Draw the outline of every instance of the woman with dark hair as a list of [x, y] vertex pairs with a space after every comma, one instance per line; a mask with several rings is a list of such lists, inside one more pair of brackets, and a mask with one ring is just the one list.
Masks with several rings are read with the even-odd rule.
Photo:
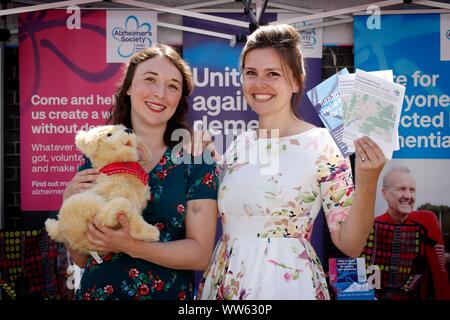
[[[102, 256], [103, 263], [98, 263], [93, 258], [70, 250], [73, 261], [85, 269], [76, 295], [76, 299], [193, 299], [193, 270], [204, 270], [209, 262], [214, 244], [217, 210], [217, 171], [215, 166], [187, 157], [190, 161], [179, 161], [184, 158], [182, 151], [176, 152], [177, 140], [173, 141], [172, 136], [177, 129], [188, 129], [185, 120], [188, 108], [187, 98], [193, 89], [193, 81], [190, 68], [171, 47], [159, 44], [141, 51], [130, 58], [123, 79], [118, 87], [110, 121], [113, 124], [122, 124], [132, 129], [141, 139], [151, 155], [151, 159], [142, 167], [148, 172], [151, 197], [143, 213], [144, 220], [160, 228], [160, 242], [146, 242], [133, 239], [130, 235], [126, 218], [118, 211], [117, 216], [121, 227], [117, 229], [108, 228], [94, 221], [89, 224], [88, 240], [109, 254]], [[65, 198], [92, 186], [99, 173], [87, 161], [72, 180], [64, 194]]]
[[188, 96], [192, 93], [194, 86], [192, 75], [189, 66], [185, 63], [174, 49], [165, 45], [159, 44], [154, 47], [145, 49], [139, 52], [130, 58], [124, 77], [116, 92], [116, 102], [112, 109], [110, 124], [122, 124], [129, 128], [132, 128], [131, 109], [131, 99], [129, 91], [138, 66], [145, 61], [159, 56], [163, 56], [172, 63], [175, 68], [180, 72], [182, 81], [179, 84], [181, 90], [181, 97], [178, 102], [175, 113], [168, 119], [164, 135], [164, 144], [172, 147], [177, 144], [178, 140], [171, 140], [172, 133], [177, 129], [185, 129], [191, 131], [186, 121], [188, 109]]
[[199, 297], [203, 299], [330, 299], [321, 263], [310, 243], [313, 223], [322, 207], [334, 243], [342, 252], [353, 257], [360, 255], [372, 226], [374, 217], [374, 204], [378, 177], [385, 163], [385, 158], [379, 147], [370, 139], [366, 137], [355, 141], [356, 155], [356, 183], [354, 187], [349, 160], [343, 157], [326, 128], [318, 128], [302, 120], [297, 116], [296, 107], [302, 92], [305, 73], [300, 47], [300, 37], [296, 29], [288, 25], [270, 25], [261, 27], [249, 36], [241, 55], [241, 68], [243, 91], [247, 102], [259, 118], [259, 130], [247, 132], [237, 137], [225, 154], [219, 164], [222, 170], [218, 200], [222, 221], [223, 235], [214, 252], [213, 258], [200, 284]]

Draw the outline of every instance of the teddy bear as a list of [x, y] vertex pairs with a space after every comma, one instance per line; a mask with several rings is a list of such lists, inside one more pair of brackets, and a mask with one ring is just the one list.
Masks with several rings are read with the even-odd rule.
[[142, 216], [142, 212], [150, 198], [150, 189], [148, 185], [148, 175], [138, 162], [142, 153], [138, 137], [129, 129], [122, 125], [102, 125], [86, 131], [81, 130], [76, 134], [75, 141], [77, 148], [89, 158], [93, 167], [99, 169], [100, 173], [94, 186], [90, 189], [72, 195], [64, 200], [58, 214], [58, 220], [52, 219], [47, 219], [45, 225], [47, 232], [54, 241], [66, 243], [73, 249], [83, 253], [101, 252], [101, 249], [93, 245], [87, 238], [88, 223], [95, 217], [102, 224], [108, 227], [115, 228], [120, 227], [117, 218], [117, 212], [123, 212], [128, 220], [131, 237], [139, 240], [150, 241], [159, 241], [159, 232], [158, 228], [146, 222]]

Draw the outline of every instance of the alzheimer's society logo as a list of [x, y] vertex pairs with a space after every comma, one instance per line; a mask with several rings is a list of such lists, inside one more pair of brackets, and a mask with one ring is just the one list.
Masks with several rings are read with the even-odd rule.
[[107, 17], [107, 63], [115, 62], [118, 63], [126, 62], [134, 53], [152, 45], [156, 40], [156, 13], [152, 12], [108, 12]]
[[315, 30], [311, 30], [309, 31], [305, 31], [301, 32], [301, 39], [302, 47], [306, 48], [304, 47], [312, 48], [316, 45], [317, 41], [316, 36], [316, 32]]
[[152, 46], [152, 40], [151, 38], [152, 34], [152, 27], [148, 22], [140, 23], [139, 20], [136, 16], [133, 15], [126, 18], [124, 28], [120, 27], [117, 27], [112, 30], [112, 37], [121, 43], [118, 48], [117, 52], [120, 57], [128, 58], [136, 52], [141, 50], [147, 46]]

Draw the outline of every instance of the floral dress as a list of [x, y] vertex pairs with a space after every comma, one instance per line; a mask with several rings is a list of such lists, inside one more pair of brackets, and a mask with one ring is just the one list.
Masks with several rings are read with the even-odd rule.
[[[103, 261], [100, 265], [90, 256], [87, 263], [75, 298], [79, 300], [129, 299], [140, 300], [154, 300], [158, 299], [171, 300], [193, 299], [193, 290], [194, 282], [193, 271], [169, 269], [141, 259], [133, 258], [123, 253], [111, 253], [102, 257]], [[218, 171], [215, 164], [210, 165], [192, 160], [192, 164], [179, 163], [184, 156], [180, 153], [173, 155], [172, 149], [168, 148], [157, 165], [149, 174], [149, 184], [151, 188], [151, 198], [142, 215], [146, 221], [157, 226], [160, 231], [160, 241], [165, 242], [185, 239], [185, 226], [186, 202], [195, 199], [216, 199], [218, 186]], [[85, 169], [91, 166], [89, 161], [79, 169]]]
[[315, 128], [299, 134], [278, 139], [258, 139], [255, 132], [244, 133], [236, 139], [225, 154], [220, 167], [222, 175], [218, 198], [219, 209], [222, 220], [223, 235], [215, 249], [212, 261], [203, 276], [199, 288], [199, 299], [330, 299], [323, 270], [319, 259], [310, 243], [313, 222], [323, 207], [330, 232], [337, 230], [348, 215], [352, 202], [353, 182], [349, 160], [345, 160], [327, 130], [322, 128]]

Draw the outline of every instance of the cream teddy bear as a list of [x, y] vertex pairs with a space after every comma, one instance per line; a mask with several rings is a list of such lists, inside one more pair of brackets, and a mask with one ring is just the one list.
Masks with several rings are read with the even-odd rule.
[[142, 216], [142, 212], [145, 207], [150, 196], [150, 190], [148, 184], [148, 175], [142, 168], [138, 162], [139, 156], [138, 138], [132, 131], [121, 125], [107, 125], [94, 128], [88, 131], [78, 131], [75, 140], [77, 148], [89, 158], [94, 168], [99, 168], [100, 174], [95, 184], [91, 189], [71, 195], [63, 203], [58, 215], [58, 220], [48, 219], [45, 223], [46, 230], [51, 238], [57, 241], [66, 243], [72, 248], [83, 253], [101, 250], [91, 244], [86, 235], [88, 224], [94, 217], [105, 226], [115, 228], [119, 226], [116, 216], [118, 212], [124, 212], [129, 224], [131, 237], [139, 240], [154, 241], [159, 241], [159, 232], [158, 228], [146, 222]]

